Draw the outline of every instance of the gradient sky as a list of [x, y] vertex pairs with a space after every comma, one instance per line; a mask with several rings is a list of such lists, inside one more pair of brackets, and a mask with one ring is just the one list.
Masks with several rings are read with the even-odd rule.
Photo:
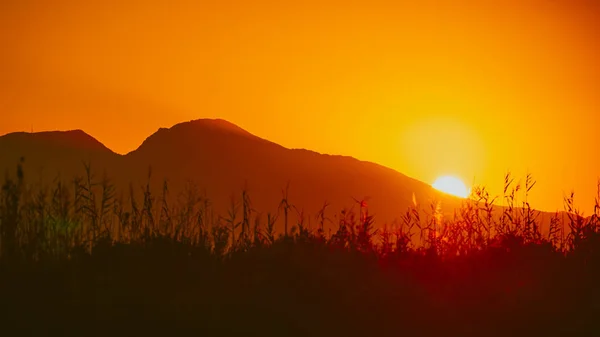
[[431, 184], [438, 175], [449, 174], [490, 187], [493, 193], [500, 193], [505, 171], [510, 170], [520, 177], [530, 171], [538, 181], [531, 199], [535, 206], [545, 210], [562, 209], [562, 195], [574, 188], [578, 206], [591, 213], [600, 164], [600, 0], [488, 1], [300, 1], [293, 5], [283, 1], [49, 1], [1, 0], [0, 13], [0, 132], [83, 129], [120, 154], [133, 150], [151, 133], [179, 122], [205, 117], [226, 119], [255, 134], [288, 147], [308, 148], [321, 152], [349, 155], [385, 165]]

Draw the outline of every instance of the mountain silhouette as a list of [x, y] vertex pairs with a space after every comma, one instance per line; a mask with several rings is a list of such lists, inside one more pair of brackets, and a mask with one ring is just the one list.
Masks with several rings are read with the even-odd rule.
[[119, 156], [96, 139], [81, 130], [72, 131], [58, 131], [31, 133], [21, 132], [12, 133], [0, 137], [0, 170], [13, 170], [15, 166], [23, 157], [26, 161], [25, 167], [30, 178], [54, 178], [59, 175], [66, 178], [82, 172], [84, 162], [95, 162], [100, 163], [107, 168], [116, 168], [115, 163]]
[[194, 178], [212, 199], [228, 201], [232, 194], [239, 194], [243, 188], [248, 188], [255, 209], [275, 212], [282, 195], [282, 189], [289, 185], [289, 200], [308, 214], [315, 214], [325, 201], [330, 203], [332, 212], [354, 204], [353, 198], [360, 200], [368, 196], [370, 210], [379, 217], [390, 221], [399, 216], [412, 201], [413, 192], [417, 199], [427, 203], [435, 198], [453, 207], [459, 205], [460, 200], [435, 191], [431, 186], [379, 165], [343, 156], [326, 155], [303, 149], [289, 149], [253, 135], [231, 123], [221, 120], [209, 120], [205, 119], [178, 124], [169, 129], [161, 129], [150, 137], [136, 150], [124, 156], [130, 168], [136, 166], [138, 171], [150, 166], [155, 176], [169, 178], [173, 184], [183, 184], [182, 178]]
[[290, 149], [256, 136], [229, 122], [219, 119], [201, 119], [177, 124], [170, 128], [161, 128], [145, 140], [139, 148], [125, 155], [116, 154], [91, 136], [80, 130], [63, 132], [13, 133], [0, 137], [0, 170], [11, 172], [21, 157], [25, 158], [25, 173], [29, 179], [51, 181], [60, 175], [62, 179], [84, 174], [84, 163], [89, 163], [97, 177], [105, 172], [120, 191], [127, 191], [130, 183], [138, 192], [146, 182], [151, 167], [151, 182], [154, 192], [160, 193], [164, 180], [168, 180], [170, 195], [178, 196], [189, 182], [193, 182], [210, 199], [217, 213], [225, 214], [232, 196], [239, 200], [243, 189], [248, 190], [253, 208], [260, 212], [277, 213], [283, 190], [289, 185], [289, 202], [305, 212], [306, 220], [316, 225], [314, 217], [326, 201], [329, 205], [328, 214], [334, 224], [335, 216], [345, 207], [359, 207], [356, 201], [366, 200], [370, 214], [375, 215], [378, 224], [389, 223], [401, 216], [415, 200], [427, 211], [433, 200], [441, 202], [442, 212], [449, 216], [462, 203], [461, 199], [439, 192], [427, 184], [380, 165], [345, 156], [321, 154], [303, 149]]

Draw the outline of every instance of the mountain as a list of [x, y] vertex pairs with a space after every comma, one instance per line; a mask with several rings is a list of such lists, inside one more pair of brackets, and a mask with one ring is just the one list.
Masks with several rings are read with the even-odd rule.
[[116, 167], [115, 162], [119, 156], [94, 138], [81, 130], [59, 131], [32, 133], [18, 132], [5, 135], [0, 138], [0, 171], [13, 170], [20, 159], [24, 158], [26, 163], [25, 167], [27, 175], [37, 178], [54, 178], [58, 175], [69, 177], [83, 172], [83, 162], [97, 162], [107, 169]]
[[138, 149], [125, 155], [116, 154], [92, 137], [82, 131], [27, 133], [14, 133], [0, 137], [0, 170], [13, 170], [20, 157], [25, 157], [26, 176], [50, 181], [59, 174], [64, 178], [84, 173], [83, 162], [89, 162], [97, 177], [105, 171], [121, 191], [127, 192], [130, 182], [139, 191], [148, 178], [148, 169], [152, 171], [151, 183], [156, 193], [161, 191], [163, 180], [168, 180], [171, 195], [176, 196], [182, 192], [187, 182], [192, 181], [210, 198], [217, 212], [225, 214], [232, 195], [239, 199], [244, 188], [248, 191], [254, 210], [276, 213], [285, 187], [289, 185], [289, 201], [304, 211], [308, 221], [315, 222], [314, 216], [325, 202], [329, 203], [328, 213], [331, 218], [345, 207], [358, 206], [354, 199], [367, 201], [370, 213], [375, 215], [378, 224], [388, 223], [399, 218], [413, 202], [413, 196], [427, 211], [432, 200], [441, 201], [443, 213], [450, 214], [463, 200], [436, 191], [429, 185], [378, 164], [358, 160], [352, 157], [321, 154], [303, 149], [289, 149], [254, 135], [229, 122], [218, 119], [202, 119], [178, 124], [170, 128], [162, 128], [147, 138]]
[[170, 178], [175, 185], [183, 183], [182, 178], [194, 178], [213, 200], [228, 200], [232, 194], [239, 194], [245, 186], [248, 190], [254, 206], [258, 210], [275, 211], [282, 197], [282, 190], [289, 184], [289, 200], [309, 214], [315, 214], [325, 201], [330, 202], [331, 211], [355, 204], [354, 198], [361, 200], [367, 196], [370, 210], [379, 218], [390, 221], [399, 216], [412, 201], [413, 195], [424, 204], [433, 199], [441, 200], [452, 209], [460, 204], [459, 199], [438, 192], [429, 185], [382, 166], [349, 157], [326, 155], [302, 149], [289, 149], [251, 134], [228, 122], [221, 120], [198, 120], [176, 125], [169, 129], [161, 129], [150, 137], [136, 150], [124, 156], [129, 167], [137, 166], [139, 170], [151, 166], [154, 176]]

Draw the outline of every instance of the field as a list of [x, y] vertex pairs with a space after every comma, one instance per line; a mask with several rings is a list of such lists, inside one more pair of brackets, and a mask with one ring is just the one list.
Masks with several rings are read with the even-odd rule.
[[[399, 211], [399, 222], [379, 225], [363, 200], [344, 210], [329, 210], [326, 203], [319, 214], [306, 215], [283, 194], [276, 214], [262, 214], [252, 208], [251, 196], [244, 190], [233, 198], [228, 214], [214, 214], [209, 201], [192, 184], [181, 196], [170, 196], [167, 182], [161, 195], [152, 195], [150, 186], [132, 186], [124, 194], [104, 176], [97, 177], [88, 167], [87, 175], [44, 185], [29, 183], [20, 168], [5, 177], [0, 195], [0, 327], [3, 335], [108, 336], [168, 336], [183, 335], [230, 336], [588, 336], [600, 333], [600, 219], [600, 196], [595, 201], [595, 214], [586, 218], [578, 214], [573, 195], [565, 198], [565, 213], [557, 213], [548, 229], [542, 230], [534, 212], [527, 203], [527, 194], [536, 183], [528, 176], [520, 186], [507, 174], [502, 200], [495, 200], [479, 187], [450, 220], [436, 214], [436, 205], [415, 205]], [[496, 201], [504, 206], [500, 214], [491, 204]], [[283, 231], [274, 224], [283, 222]]]

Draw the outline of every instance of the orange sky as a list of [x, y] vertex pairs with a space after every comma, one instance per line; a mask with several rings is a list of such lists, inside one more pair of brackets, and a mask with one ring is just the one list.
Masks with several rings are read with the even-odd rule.
[[152, 132], [179, 122], [204, 117], [224, 118], [255, 134], [289, 147], [300, 147], [377, 162], [429, 183], [443, 173], [486, 185], [499, 194], [506, 169], [523, 176], [528, 170], [539, 180], [532, 197], [533, 205], [549, 211], [562, 207], [562, 194], [574, 188], [581, 208], [591, 213], [600, 167], [600, 1], [591, 0], [481, 1], [301, 1], [293, 5], [283, 1], [51, 1], [1, 0], [0, 9], [0, 134], [24, 130], [84, 129], [118, 153], [132, 151]]

